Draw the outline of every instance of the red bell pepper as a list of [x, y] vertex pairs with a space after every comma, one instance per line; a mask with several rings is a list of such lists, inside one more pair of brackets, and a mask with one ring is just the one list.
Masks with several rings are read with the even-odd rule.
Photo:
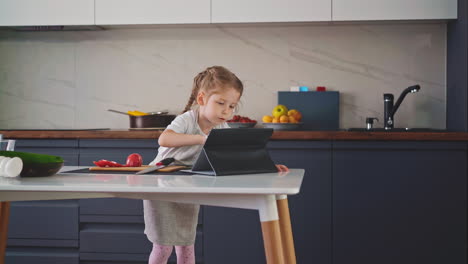
[[99, 167], [124, 167], [125, 165], [120, 164], [114, 161], [110, 161], [103, 159], [98, 161], [93, 161], [94, 164]]

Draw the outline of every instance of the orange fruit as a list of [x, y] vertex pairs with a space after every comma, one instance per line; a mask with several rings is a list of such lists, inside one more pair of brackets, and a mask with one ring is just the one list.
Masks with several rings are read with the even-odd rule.
[[292, 109], [288, 111], [288, 116], [293, 117], [294, 117], [294, 119], [298, 122], [300, 122], [302, 118], [302, 114], [297, 110], [296, 109]]
[[289, 122], [292, 123], [298, 123], [298, 122], [295, 118], [294, 116], [289, 116]]
[[292, 116], [298, 111], [296, 109], [292, 109], [288, 111], [287, 114], [288, 116]]
[[302, 114], [298, 111], [294, 116], [297, 121], [300, 122], [302, 118]]
[[266, 116], [263, 116], [262, 121], [265, 123], [271, 123], [273, 119], [273, 117], [268, 115], [264, 115]]
[[279, 123], [279, 118], [278, 117], [274, 117], [273, 119], [272, 117], [272, 123]]
[[281, 115], [279, 119], [280, 123], [289, 123], [289, 117], [286, 115]]

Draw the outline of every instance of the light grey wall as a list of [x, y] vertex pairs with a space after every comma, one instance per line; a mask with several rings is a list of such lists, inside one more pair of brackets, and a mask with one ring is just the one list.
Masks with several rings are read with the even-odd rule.
[[232, 70], [244, 83], [246, 89], [239, 114], [260, 120], [263, 115], [269, 114], [277, 101], [277, 91], [289, 90], [289, 86], [303, 85], [314, 87], [322, 85], [341, 94], [340, 124], [341, 128], [364, 126], [365, 116], [383, 117], [383, 93], [390, 92], [397, 97], [405, 87], [418, 83], [423, 87], [420, 92], [407, 97], [395, 117], [397, 127], [426, 127], [445, 128], [446, 90], [446, 23], [391, 24], [345, 25], [289, 25], [171, 26], [141, 29], [113, 29], [101, 31], [73, 32], [22, 32], [0, 31], [0, 129], [13, 128], [90, 128], [95, 127], [128, 128], [128, 117], [105, 111], [109, 109], [150, 111], [165, 109], [178, 114], [186, 104], [194, 76], [207, 66], [222, 65]]

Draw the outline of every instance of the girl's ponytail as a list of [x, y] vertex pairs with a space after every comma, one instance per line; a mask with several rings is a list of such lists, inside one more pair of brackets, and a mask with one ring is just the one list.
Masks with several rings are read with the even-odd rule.
[[182, 113], [184, 113], [190, 110], [193, 105], [194, 102], [199, 91], [203, 80], [206, 75], [206, 70], [204, 71], [199, 73], [194, 79], [192, 90], [188, 102], [185, 107]]
[[196, 96], [197, 95], [193, 93], [193, 90], [192, 93], [188, 101], [188, 102], [185, 107], [182, 113], [184, 113], [190, 110], [192, 106], [194, 101], [195, 101]]

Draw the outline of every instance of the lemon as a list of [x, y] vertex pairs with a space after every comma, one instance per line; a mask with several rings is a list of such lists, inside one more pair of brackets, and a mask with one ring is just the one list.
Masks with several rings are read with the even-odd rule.
[[268, 115], [266, 115], [262, 117], [262, 121], [265, 123], [271, 123], [273, 121], [273, 117]]

